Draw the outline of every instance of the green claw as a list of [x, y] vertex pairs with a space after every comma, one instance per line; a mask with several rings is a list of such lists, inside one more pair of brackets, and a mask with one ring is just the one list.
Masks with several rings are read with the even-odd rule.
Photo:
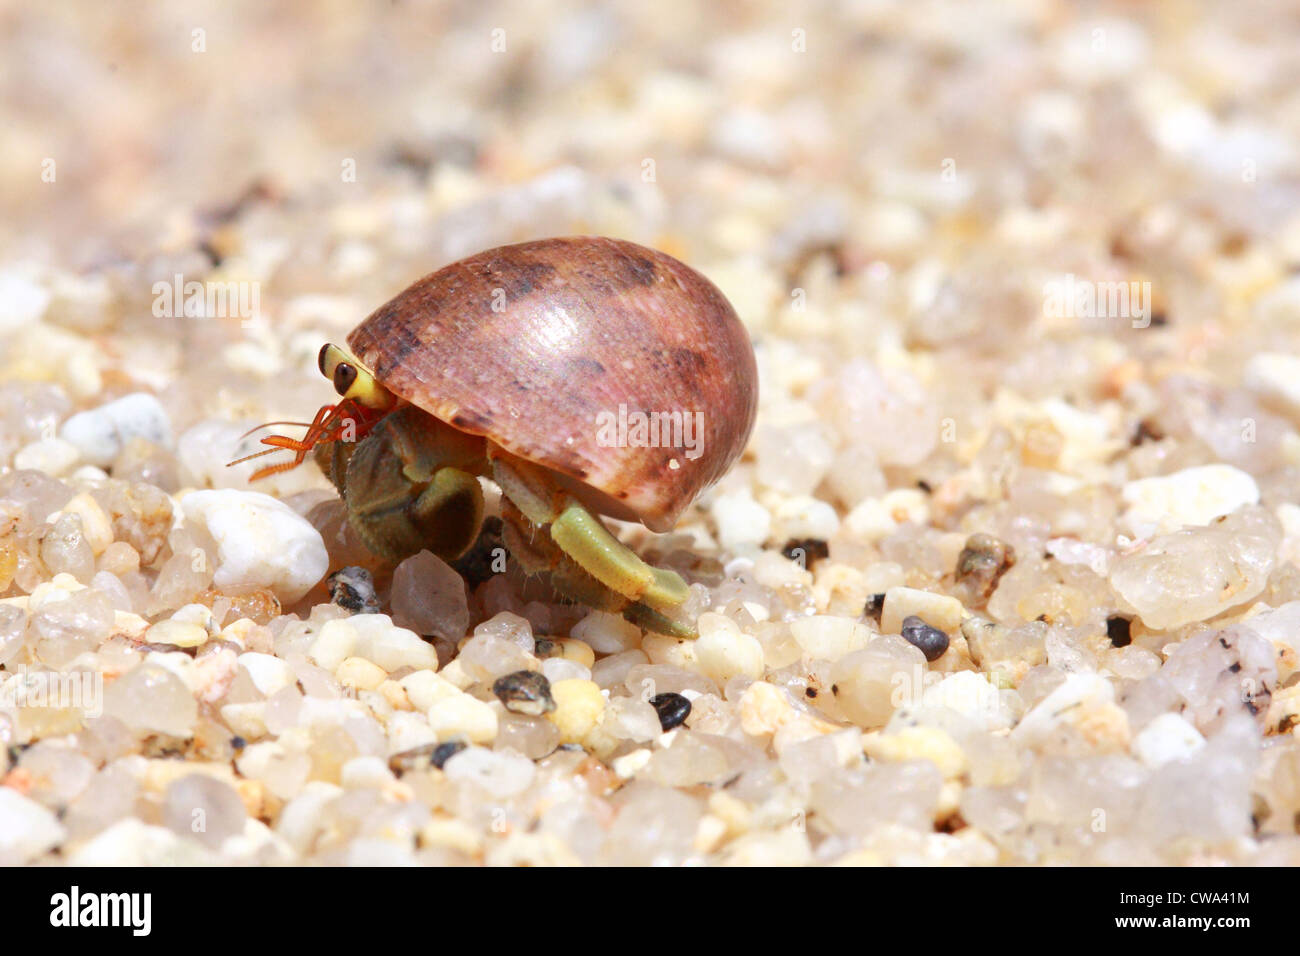
[[601, 583], [627, 597], [659, 610], [671, 609], [683, 603], [689, 594], [685, 581], [674, 571], [652, 567], [618, 541], [599, 520], [577, 501], [570, 501], [551, 526], [551, 535], [560, 548]]
[[676, 621], [641, 603], [630, 605], [623, 610], [623, 618], [641, 628], [681, 639], [694, 640], [698, 638], [698, 633], [695, 628], [683, 622]]

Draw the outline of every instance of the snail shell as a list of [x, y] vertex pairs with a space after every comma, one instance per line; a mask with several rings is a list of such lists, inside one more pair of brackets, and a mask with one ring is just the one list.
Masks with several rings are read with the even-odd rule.
[[[697, 494], [721, 477], [744, 450], [757, 412], [757, 370], [748, 334], [723, 294], [703, 276], [670, 256], [626, 241], [594, 236], [536, 240], [483, 251], [423, 277], [368, 317], [347, 337], [350, 349], [392, 393], [462, 431], [484, 436], [507, 451], [553, 470], [559, 482], [594, 511], [667, 531]], [[634, 425], [640, 413], [663, 425], [657, 447], [617, 430], [620, 419]], [[673, 415], [699, 429], [694, 441], [671, 443]], [[610, 445], [611, 421], [619, 443]]]

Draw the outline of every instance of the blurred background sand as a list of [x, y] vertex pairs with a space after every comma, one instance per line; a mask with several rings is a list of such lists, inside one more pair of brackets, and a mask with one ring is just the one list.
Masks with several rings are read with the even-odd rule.
[[[858, 861], [1234, 861], [1294, 856], [1299, 705], [1290, 632], [1275, 618], [1255, 679], [1279, 692], [1227, 735], [1221, 717], [1239, 689], [1215, 680], [1230, 664], [1194, 644], [1257, 600], [1277, 609], [1300, 597], [1300, 39], [1300, 7], [1290, 1], [717, 3], [343, 2], [32, 3], [0, 1], [0, 460], [61, 476], [14, 492], [28, 511], [109, 479], [49, 436], [71, 414], [138, 391], [155, 393], [176, 440], [117, 450], [102, 467], [165, 491], [245, 485], [251, 467], [226, 469], [245, 427], [269, 419], [308, 417], [333, 394], [316, 370], [316, 353], [416, 277], [481, 248], [546, 235], [598, 232], [657, 246], [703, 271], [730, 297], [754, 337], [763, 386], [759, 420], [748, 456], [683, 522], [684, 542], [712, 559], [753, 558], [760, 578], [711, 583], [713, 607], [799, 657], [785, 620], [821, 611], [816, 628], [863, 621], [864, 601], [896, 584], [946, 592], [967, 535], [987, 532], [1014, 546], [1021, 561], [993, 592], [967, 601], [1002, 627], [1000, 656], [973, 661], [961, 636], [927, 675], [983, 674], [1017, 720], [1082, 671], [1105, 686], [1007, 744], [982, 730], [967, 747], [975, 778], [910, 777], [932, 755], [874, 739], [884, 762], [862, 772], [809, 749], [778, 764], [763, 735], [741, 735], [737, 697], [699, 706], [696, 725], [732, 740], [699, 766], [758, 766], [745, 799], [813, 812], [812, 838], [760, 817], [744, 839], [696, 848], [699, 778], [655, 765], [616, 799], [644, 802], [646, 819], [685, 819], [665, 850], [630, 813], [606, 844], [606, 806], [557, 831], [588, 860], [680, 862], [695, 853], [738, 862], [831, 860], [861, 850]], [[1148, 318], [1054, 315], [1045, 290], [1065, 279], [1149, 283]], [[138, 609], [156, 617], [193, 597], [179, 586], [158, 597], [160, 570], [194, 542], [166, 539], [168, 499], [158, 490], [142, 569], [125, 570]], [[178, 315], [158, 307], [156, 285], [176, 278], [256, 289], [255, 313]], [[1157, 714], [1179, 710], [1211, 741], [1194, 761], [1162, 773], [1157, 760], [1134, 740]], [[1135, 482], [1214, 462], [1234, 466], [1231, 489], [1204, 478], [1204, 513], [1175, 499], [1135, 506]], [[1147, 520], [1196, 526], [1191, 553], [1144, 566], [1125, 553]], [[859, 703], [816, 702], [826, 715], [874, 734], [893, 711], [882, 687], [853, 670]], [[15, 592], [34, 589], [74, 547], [46, 548], [39, 516], [22, 528]], [[331, 493], [310, 466], [260, 485], [305, 513]], [[806, 709], [805, 691], [844, 662], [815, 659], [804, 674], [787, 661], [764, 672]], [[778, 557], [785, 544], [812, 537], [830, 546], [815, 578]], [[1238, 592], [1223, 595], [1203, 585], [1246, 547], [1258, 550]], [[499, 588], [472, 598], [475, 620], [516, 600]], [[219, 762], [230, 763], [229, 727], [204, 717]], [[529, 604], [538, 636], [573, 612]], [[1105, 837], [1083, 824], [1100, 800], [1114, 815]], [[1228, 529], [1204, 526], [1219, 505], [1246, 515]], [[1134, 618], [1131, 644], [1113, 643], [1108, 620]], [[960, 835], [931, 831], [960, 806]], [[816, 806], [807, 784], [832, 779]], [[1262, 828], [1287, 840], [1252, 844]]]

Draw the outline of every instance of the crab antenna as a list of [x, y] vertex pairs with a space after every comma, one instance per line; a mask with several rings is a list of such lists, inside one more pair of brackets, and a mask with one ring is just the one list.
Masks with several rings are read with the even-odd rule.
[[298, 422], [292, 421], [272, 421], [253, 427], [238, 437], [241, 440], [263, 429], [279, 425], [302, 427], [308, 428], [313, 427], [311, 423]]
[[232, 467], [250, 460], [258, 458], [284, 449], [280, 447], [271, 447], [237, 459], [227, 463], [225, 467]]

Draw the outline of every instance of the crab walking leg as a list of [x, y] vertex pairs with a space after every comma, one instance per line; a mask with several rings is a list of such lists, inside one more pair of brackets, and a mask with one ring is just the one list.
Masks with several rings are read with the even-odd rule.
[[684, 603], [690, 594], [686, 583], [676, 572], [651, 566], [617, 540], [600, 521], [578, 502], [570, 499], [559, 516], [551, 525], [551, 535], [565, 553], [603, 584], [652, 608], [667, 611]]
[[506, 497], [533, 526], [541, 527], [551, 523], [558, 516], [561, 503], [562, 493], [546, 478], [543, 470], [517, 459], [506, 457], [494, 448], [490, 448], [489, 455], [492, 466], [492, 476]]
[[618, 541], [599, 520], [580, 503], [555, 487], [535, 465], [493, 454], [492, 459], [494, 476], [504, 493], [533, 525], [549, 525], [551, 536], [559, 547], [583, 569], [603, 585], [635, 601], [659, 610], [670, 610], [682, 604], [690, 596], [686, 583], [676, 572], [651, 566]]
[[623, 618], [640, 628], [682, 639], [693, 640], [698, 639], [698, 633], [692, 626], [671, 619], [642, 603], [633, 603], [622, 611]]
[[502, 500], [502, 513], [506, 546], [527, 574], [546, 574], [552, 586], [567, 598], [598, 610], [621, 614], [624, 618], [642, 628], [684, 639], [694, 639], [699, 635], [689, 624], [672, 619], [604, 585], [581, 567], [542, 530], [531, 523], [507, 497]]
[[601, 611], [619, 613], [630, 603], [630, 599], [606, 587], [567, 558], [546, 532], [531, 524], [507, 499], [502, 499], [502, 510], [504, 543], [510, 555], [515, 558], [527, 574], [545, 574], [554, 588], [569, 599]]

